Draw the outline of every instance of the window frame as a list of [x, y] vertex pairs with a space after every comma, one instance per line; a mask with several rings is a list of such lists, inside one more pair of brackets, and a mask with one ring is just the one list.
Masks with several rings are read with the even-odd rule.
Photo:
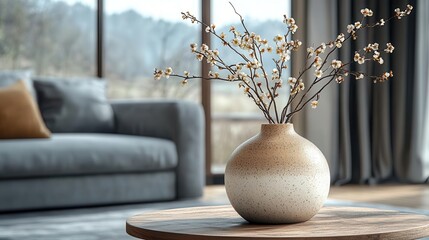
[[[210, 81], [201, 81], [201, 103], [204, 109], [205, 123], [205, 167], [206, 183], [207, 185], [218, 184], [224, 184], [224, 173], [212, 173], [212, 124], [213, 120], [219, 120], [219, 116], [213, 116], [211, 105], [212, 96], [211, 91], [212, 86]], [[96, 71], [95, 75], [100, 78], [105, 77], [104, 68], [105, 55], [104, 52], [105, 41], [104, 22], [104, 15], [105, 11], [104, 6], [105, 0], [94, 0], [96, 3], [96, 25], [97, 23], [96, 32], [97, 30], [96, 39]], [[203, 22], [211, 22], [211, 8], [212, 10], [211, 0], [200, 0], [201, 12], [201, 17]], [[201, 25], [200, 34], [201, 43], [206, 43], [210, 48], [211, 42], [211, 35], [205, 32], [205, 28]], [[212, 67], [207, 63], [205, 61], [201, 61], [201, 76], [207, 76]], [[229, 116], [223, 116], [221, 120], [227, 120]], [[250, 119], [242, 119], [242, 121], [247, 121]]]

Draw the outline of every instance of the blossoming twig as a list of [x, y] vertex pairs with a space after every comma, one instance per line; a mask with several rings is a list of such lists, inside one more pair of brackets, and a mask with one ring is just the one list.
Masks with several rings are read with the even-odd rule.
[[[169, 67], [164, 70], [155, 69], [154, 74], [155, 79], [174, 77], [182, 78], [182, 84], [186, 85], [190, 79], [216, 80], [232, 82], [238, 82], [238, 86], [243, 89], [244, 94], [251, 98], [264, 115], [269, 123], [289, 123], [293, 116], [300, 111], [309, 103], [313, 109], [317, 107], [321, 92], [335, 80], [339, 84], [343, 82], [347, 76], [352, 76], [357, 80], [365, 78], [371, 79], [374, 83], [386, 81], [393, 76], [393, 72], [389, 71], [377, 76], [368, 75], [362, 72], [347, 70], [348, 66], [353, 63], [362, 64], [372, 61], [383, 64], [382, 53], [388, 54], [393, 52], [395, 48], [391, 43], [386, 43], [386, 48], [382, 51], [378, 43], [371, 43], [362, 49], [355, 52], [352, 62], [344, 62], [335, 58], [328, 64], [330, 56], [349, 40], [356, 40], [359, 32], [365, 29], [384, 26], [386, 22], [404, 17], [410, 14], [413, 7], [408, 4], [405, 10], [395, 9], [394, 15], [385, 20], [381, 19], [374, 24], [365, 23], [365, 18], [373, 16], [373, 11], [367, 8], [361, 10], [362, 18], [361, 20], [347, 26], [347, 37], [341, 32], [334, 40], [321, 44], [315, 48], [308, 47], [304, 65], [297, 78], [291, 76], [287, 80], [290, 90], [286, 104], [279, 115], [276, 99], [280, 96], [278, 90], [283, 87], [283, 74], [291, 55], [291, 51], [297, 51], [303, 43], [297, 39], [288, 41], [288, 37], [296, 32], [298, 28], [294, 19], [284, 15], [283, 23], [288, 27], [286, 33], [273, 36], [274, 48], [268, 41], [257, 34], [249, 31], [242, 16], [230, 2], [235, 14], [239, 17], [244, 33], [239, 32], [233, 25], [229, 30], [232, 35], [231, 39], [227, 41], [227, 34], [217, 32], [214, 24], [207, 25], [188, 12], [182, 12], [182, 19], [203, 25], [206, 32], [216, 37], [222, 44], [240, 57], [241, 61], [234, 63], [226, 63], [217, 49], [210, 49], [204, 42], [198, 50], [197, 44], [190, 44], [191, 51], [199, 61], [206, 60], [212, 67], [216, 67], [223, 75], [214, 71], [209, 71], [208, 77], [192, 75], [186, 71], [182, 74], [173, 73], [173, 70]], [[264, 64], [264, 55], [271, 52], [275, 52], [278, 58], [272, 58], [275, 68], [269, 73]], [[314, 67], [314, 78], [306, 89], [302, 76]], [[299, 101], [293, 107], [294, 101]]]

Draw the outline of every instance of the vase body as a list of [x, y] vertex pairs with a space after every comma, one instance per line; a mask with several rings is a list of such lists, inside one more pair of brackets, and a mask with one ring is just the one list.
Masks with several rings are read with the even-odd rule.
[[225, 187], [230, 203], [240, 216], [252, 223], [278, 224], [304, 222], [311, 218], [320, 210], [327, 198], [330, 186], [330, 174], [327, 162], [321, 151], [312, 143], [299, 135], [295, 132], [292, 124], [262, 124], [261, 132], [240, 145], [233, 153], [227, 164], [225, 172]]

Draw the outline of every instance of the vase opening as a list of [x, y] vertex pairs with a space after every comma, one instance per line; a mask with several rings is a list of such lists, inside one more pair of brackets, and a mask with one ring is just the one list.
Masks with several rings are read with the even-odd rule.
[[262, 124], [260, 134], [263, 135], [276, 135], [291, 134], [295, 133], [294, 127], [293, 124], [289, 123], [285, 123], [287, 124]]

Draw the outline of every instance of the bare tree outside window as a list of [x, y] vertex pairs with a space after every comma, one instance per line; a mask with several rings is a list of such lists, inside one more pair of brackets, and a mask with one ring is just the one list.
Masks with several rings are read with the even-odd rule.
[[[105, 0], [105, 47], [106, 61], [105, 74], [108, 81], [110, 98], [173, 98], [200, 101], [200, 82], [194, 82], [186, 87], [182, 87], [178, 79], [171, 79], [162, 82], [153, 80], [153, 71], [156, 66], [161, 66], [172, 63], [176, 69], [190, 69], [195, 72], [200, 72], [200, 66], [193, 61], [194, 56], [190, 52], [183, 48], [191, 42], [200, 42], [200, 28], [183, 22], [179, 11], [191, 8], [200, 12], [198, 0], [178, 1], [162, 0], [154, 2], [126, 1]], [[159, 10], [162, 6], [176, 9], [174, 12]], [[180, 6], [175, 7], [170, 4], [178, 4], [180, 1]]]
[[2, 0], [0, 3], [0, 69], [31, 69], [35, 75], [64, 76], [94, 76], [95, 68], [95, 33], [96, 21], [94, 8], [85, 4], [85, 1], [75, 1], [71, 3], [65, 1], [43, 0]]

